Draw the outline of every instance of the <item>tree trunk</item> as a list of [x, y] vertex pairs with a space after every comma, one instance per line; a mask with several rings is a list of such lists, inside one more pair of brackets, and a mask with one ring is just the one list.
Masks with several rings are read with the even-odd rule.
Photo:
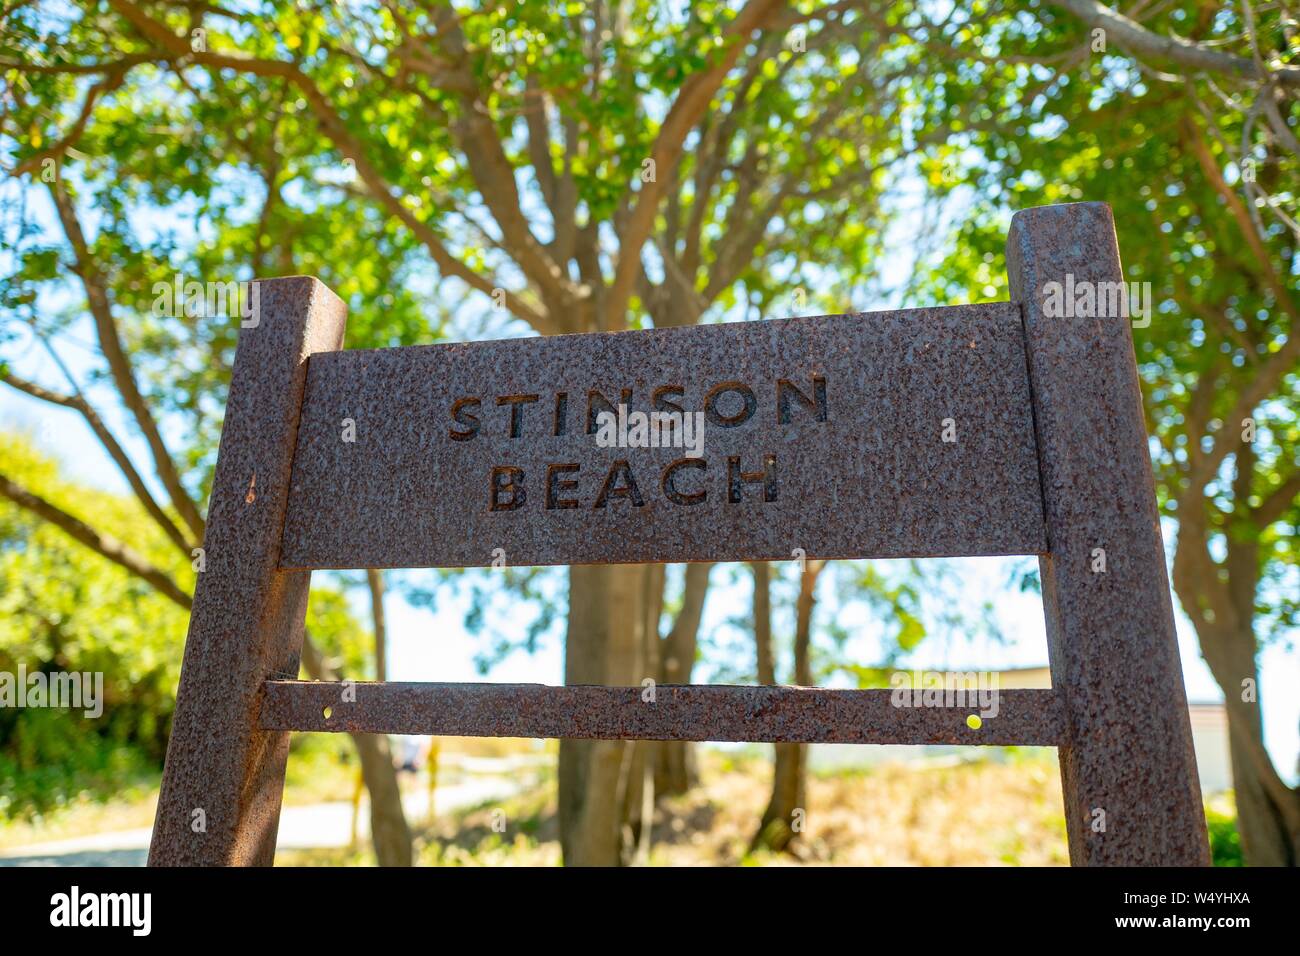
[[[803, 743], [776, 743], [772, 794], [751, 846], [765, 846], [777, 852], [789, 850], [803, 831], [806, 814], [806, 782], [807, 748]], [[813, 682], [810, 663], [811, 627], [815, 585], [824, 562], [808, 561], [801, 574], [799, 596], [796, 609], [796, 629], [794, 649], [795, 665], [794, 683], [799, 686], [811, 686]], [[769, 619], [764, 627], [770, 643], [770, 595], [763, 594], [763, 616]], [[774, 655], [769, 648], [767, 655], [772, 680], [764, 683], [775, 683]], [[756, 589], [756, 635], [758, 631], [759, 602]]]
[[[571, 566], [565, 665], [565, 684], [639, 686], [642, 679], [651, 675], [645, 667], [645, 567], [640, 565]], [[559, 758], [559, 819], [562, 854], [566, 865], [589, 866], [616, 866], [630, 862], [630, 847], [623, 823], [632, 774], [634, 750], [626, 741], [561, 740]]]
[[[682, 607], [662, 645], [660, 668], [661, 682], [665, 684], [689, 684], [697, 652], [698, 633], [713, 565], [709, 563], [693, 563], [686, 566]], [[664, 741], [658, 743], [654, 782], [656, 796], [674, 796], [684, 794], [699, 781], [693, 744], [686, 741]]]
[[[1225, 535], [1226, 548], [1222, 562], [1213, 559], [1209, 545], [1209, 503], [1189, 498], [1178, 507], [1179, 526], [1172, 576], [1176, 596], [1195, 627], [1203, 656], [1224, 697], [1229, 727], [1229, 747], [1239, 834], [1244, 862], [1251, 866], [1300, 866], [1300, 792], [1287, 786], [1276, 771], [1264, 746], [1257, 663], [1258, 642], [1254, 630], [1257, 591], [1261, 572], [1260, 537], [1268, 523], [1256, 524], [1259, 512], [1248, 507], [1235, 507]], [[1245, 441], [1236, 451], [1232, 491], [1235, 504], [1250, 501], [1256, 458], [1252, 445]]]
[[771, 572], [770, 565], [765, 562], [755, 562], [750, 565], [754, 577], [753, 604], [753, 625], [756, 649], [756, 666], [758, 683], [766, 685], [776, 685], [776, 681], [774, 650], [772, 644], [770, 586]]
[[[371, 838], [379, 866], [405, 867], [413, 865], [412, 836], [404, 814], [397, 777], [386, 736], [352, 733], [351, 737], [359, 755], [364, 782], [370, 795]], [[334, 681], [339, 679], [308, 635], [303, 639], [302, 666], [312, 680]]]
[[812, 686], [814, 682], [811, 669], [810, 655], [811, 641], [811, 623], [815, 600], [815, 589], [819, 576], [825, 565], [825, 561], [807, 561], [801, 573], [800, 588], [796, 612], [795, 661], [795, 684], [799, 686]]
[[368, 569], [366, 573], [371, 598], [372, 614], [374, 626], [376, 672], [375, 681], [387, 681], [386, 650], [387, 641], [386, 620], [383, 603], [385, 592], [383, 572], [375, 569]]
[[[1256, 659], [1256, 639], [1252, 628], [1219, 628], [1202, 625], [1197, 632], [1206, 661], [1224, 693], [1229, 726], [1229, 744], [1238, 827], [1244, 860], [1248, 866], [1300, 866], [1300, 793], [1286, 785], [1274, 769], [1263, 742], [1262, 717], [1258, 697], [1258, 673]], [[1247, 696], [1243, 683], [1249, 679], [1255, 692]]]
[[[654, 774], [660, 741], [634, 741], [630, 743], [631, 761], [624, 811], [624, 856], [640, 864], [648, 863], [655, 795]], [[641, 586], [642, 590], [641, 610], [643, 618], [641, 629], [643, 675], [637, 683], [643, 683], [648, 677], [657, 681], [661, 670], [659, 619], [662, 611], [666, 569], [662, 563], [642, 566]], [[656, 691], [642, 686], [642, 704], [654, 706], [644, 698]]]
[[770, 799], [751, 844], [751, 849], [765, 847], [775, 852], [790, 851], [802, 831], [806, 799], [806, 745], [796, 743], [779, 743], [774, 745], [775, 751], [773, 785]]
[[361, 762], [363, 778], [370, 796], [371, 839], [379, 866], [408, 867], [413, 864], [412, 836], [405, 817], [397, 775], [394, 766], [387, 736], [375, 734], [352, 734]]
[[[1223, 693], [1229, 728], [1229, 746], [1239, 833], [1244, 861], [1251, 866], [1295, 866], [1300, 860], [1300, 795], [1285, 784], [1276, 771], [1263, 744], [1254, 617], [1260, 565], [1256, 535], [1231, 528], [1222, 565], [1211, 558], [1204, 512], [1190, 507], [1181, 515], [1172, 576], [1177, 597], [1194, 624], [1204, 659]], [[1242, 450], [1233, 490], [1238, 501], [1248, 497], [1250, 446]]]

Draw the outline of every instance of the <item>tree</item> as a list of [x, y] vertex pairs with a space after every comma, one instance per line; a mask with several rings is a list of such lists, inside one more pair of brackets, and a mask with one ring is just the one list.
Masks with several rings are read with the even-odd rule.
[[[19, 150], [31, 150], [30, 163], [18, 162], [13, 174], [32, 173], [29, 185], [10, 183], [6, 246], [15, 252], [14, 268], [3, 280], [4, 341], [38, 345], [61, 382], [54, 384], [26, 377], [5, 363], [0, 376], [10, 388], [77, 413], [122, 473], [144, 513], [187, 564], [201, 565], [204, 524], [199, 503], [206, 496], [220, 424], [219, 399], [227, 380], [237, 320], [183, 307], [158, 308], [156, 280], [170, 286], [173, 272], [227, 278], [247, 259], [262, 274], [293, 270], [295, 260], [310, 265], [340, 246], [327, 240], [330, 227], [362, 235], [359, 225], [337, 216], [308, 238], [287, 229], [270, 238], [283, 208], [281, 158], [282, 114], [259, 114], [225, 145], [233, 151], [222, 157], [237, 172], [257, 171], [265, 176], [266, 195], [253, 220], [238, 223], [241, 200], [191, 169], [196, 142], [214, 146], [212, 116], [201, 110], [178, 143], [157, 132], [171, 121], [166, 101], [158, 97], [147, 110], [100, 98], [125, 83], [127, 67], [109, 66], [105, 82], [91, 85], [86, 110], [63, 139], [57, 133], [62, 108], [75, 91], [77, 71], [44, 70], [30, 58], [6, 73], [7, 135], [20, 131]], [[0, 494], [148, 583], [177, 606], [189, 609], [189, 589], [157, 562], [75, 514], [77, 507], [54, 504], [49, 495], [2, 475]], [[385, 740], [356, 737], [370, 792], [376, 848], [381, 864], [410, 864], [411, 848]], [[130, 217], [144, 210], [167, 210], [167, 201], [193, 204], [188, 216], [198, 227], [215, 222], [217, 239], [184, 249], [165, 231], [146, 245]], [[393, 259], [378, 256], [339, 287], [370, 290], [391, 312], [387, 332], [414, 327], [410, 296], [379, 293], [392, 284]], [[102, 366], [79, 378], [63, 359], [61, 342], [80, 322], [90, 327]], [[43, 306], [70, 275], [84, 304], [59, 315]], [[32, 24], [11, 22], [19, 52], [43, 60]], [[32, 206], [41, 192], [49, 193], [50, 217], [63, 234], [54, 241]], [[95, 23], [72, 23], [67, 37], [48, 36], [50, 46], [82, 42]], [[93, 194], [93, 232], [82, 226], [89, 210], [75, 198], [79, 187]], [[181, 456], [171, 451], [164, 430], [191, 436]], [[139, 438], [151, 467], [142, 470], [126, 446]], [[363, 335], [377, 310], [359, 309]], [[144, 124], [120, 136], [126, 117]], [[322, 660], [308, 641], [306, 663]], [[126, 427], [112, 421], [118, 409], [125, 411]]]
[[[685, 566], [680, 607], [671, 627], [662, 639], [659, 652], [661, 684], [689, 684], [697, 655], [698, 636], [713, 566], [709, 563], [693, 563]], [[658, 744], [653, 785], [656, 797], [683, 795], [699, 781], [693, 746], [686, 741], [665, 741]]]
[[[799, 743], [780, 743], [775, 745], [772, 793], [752, 842], [754, 846], [763, 845], [775, 851], [787, 851], [802, 831], [801, 820], [807, 811], [806, 788], [808, 745]], [[798, 686], [814, 686], [811, 662], [812, 621], [816, 584], [825, 561], [805, 561], [799, 576], [799, 591], [796, 607], [796, 626], [794, 638], [794, 668], [793, 683]], [[770, 635], [770, 623], [761, 628]], [[756, 625], [759, 611], [756, 599]], [[771, 659], [770, 651], [763, 657]]]
[[1286, 62], [1295, 48], [1295, 19], [1284, 6], [1139, 5], [1129, 19], [1095, 2], [1072, 0], [1014, 15], [979, 17], [956, 14], [944, 22], [908, 22], [916, 56], [942, 55], [953, 63], [950, 97], [981, 96], [983, 113], [964, 141], [967, 168], [933, 180], [942, 191], [968, 184], [979, 197], [955, 254], [939, 267], [929, 294], [946, 302], [963, 292], [992, 297], [1002, 288], [1001, 254], [1007, 209], [1083, 198], [1109, 201], [1114, 211], [1125, 269], [1150, 311], [1134, 318], [1134, 339], [1146, 397], [1159, 501], [1177, 527], [1172, 579], [1180, 604], [1196, 629], [1204, 659], [1225, 694], [1238, 818], [1244, 857], [1252, 865], [1296, 865], [1300, 860], [1300, 792], [1285, 785], [1263, 746], [1257, 663], [1258, 648], [1297, 626], [1297, 526], [1300, 522], [1300, 426], [1296, 425], [1300, 339], [1297, 333], [1297, 224], [1291, 210], [1297, 171], [1297, 67]]
[[[81, 708], [0, 706], [0, 816], [13, 818], [41, 814], [85, 794], [111, 794], [157, 772], [165, 751], [180, 658], [171, 651], [175, 634], [184, 627], [186, 613], [144, 581], [94, 555], [51, 524], [0, 497], [0, 671], [9, 679], [22, 672], [100, 675], [98, 692], [92, 677], [82, 687], [97, 698], [93, 707]], [[60, 477], [58, 466], [24, 437], [0, 432], [0, 452], [7, 473], [41, 485], [60, 498], [76, 497], [95, 510], [102, 527], [126, 533], [141, 519], [135, 500], [84, 487]], [[159, 533], [136, 536], [133, 547], [162, 561], [168, 560], [170, 545]]]
[[[1297, 626], [1297, 528], [1300, 522], [1300, 434], [1296, 414], [1300, 367], [1295, 252], [1300, 230], [1279, 204], [1295, 180], [1300, 152], [1293, 133], [1297, 102], [1293, 79], [1262, 79], [1250, 72], [1216, 113], [1207, 109], [1200, 92], [1217, 85], [1205, 76], [1139, 97], [1150, 108], [1181, 106], [1176, 124], [1165, 119], [1164, 176], [1165, 196], [1147, 214], [1176, 226], [1158, 229], [1166, 265], [1140, 256], [1131, 271], [1156, 284], [1161, 319], [1170, 326], [1139, 348], [1153, 403], [1152, 426], [1162, 443], [1156, 469], [1163, 503], [1179, 524], [1172, 579], [1181, 604], [1195, 626], [1207, 664], [1223, 690], [1228, 711], [1238, 823], [1245, 859], [1252, 865], [1300, 865], [1300, 791], [1286, 786], [1264, 750], [1256, 663], [1259, 645]], [[1256, 34], [1248, 4], [1244, 28], [1257, 62], [1270, 61], [1283, 42], [1279, 23]], [[1172, 210], [1173, 186], [1187, 204]]]
[[[190, 4], [114, 1], [61, 16], [25, 6], [7, 14], [8, 135], [17, 139], [15, 170], [38, 175], [45, 160], [136, 159], [129, 193], [99, 204], [122, 214], [135, 201], [167, 195], [160, 185], [223, 202], [210, 183], [235, 169], [265, 184], [261, 212], [241, 220], [242, 237], [260, 271], [292, 250], [296, 267], [316, 270], [351, 301], [377, 286], [329, 264], [339, 221], [360, 233], [358, 254], [333, 260], [363, 270], [431, 260], [444, 282], [438, 294], [451, 301], [470, 291], [540, 334], [693, 323], [704, 316], [763, 309], [798, 287], [824, 286], [828, 275], [855, 279], [879, 241], [878, 196], [909, 151], [902, 98], [917, 78], [899, 65], [876, 59], [876, 36], [850, 3], [789, 8], [772, 0], [694, 4], [683, 21], [657, 4], [521, 5], [470, 11], [435, 2], [415, 7], [265, 3], [252, 30], [246, 14]], [[566, 679], [638, 684], [647, 673], [644, 569], [575, 569], [571, 579]], [[632, 762], [618, 742], [566, 744], [562, 750], [561, 803], [567, 847], [594, 846], [588, 862], [617, 863]], [[150, 257], [125, 239], [102, 275]], [[184, 143], [164, 143], [159, 159], [141, 148], [156, 129], [178, 129]], [[236, 231], [227, 228], [205, 266], [222, 262]]]
[[[125, 315], [130, 382], [106, 337], [104, 383], [116, 389], [159, 479], [142, 482], [178, 550], [194, 540], [215, 451], [222, 370], [228, 367], [235, 326], [144, 315], [149, 289], [182, 266], [198, 277], [316, 272], [352, 305], [349, 345], [399, 344], [437, 336], [423, 311], [479, 320], [493, 334], [548, 334], [764, 316], [823, 302], [838, 312], [860, 294], [894, 212], [885, 199], [903, 171], [912, 169], [973, 222], [947, 272], [925, 290], [948, 304], [959, 290], [994, 297], [1007, 207], [1082, 197], [1111, 199], [1123, 231], [1149, 227], [1154, 241], [1125, 249], [1134, 277], [1160, 285], [1159, 321], [1137, 339], [1163, 449], [1156, 463], [1167, 513], [1180, 521], [1175, 585], [1230, 702], [1244, 844], [1256, 861], [1296, 859], [1297, 802], [1262, 754], [1257, 699], [1239, 701], [1260, 640], [1294, 622], [1295, 433], [1294, 226], [1286, 206], [1295, 171], [1295, 67], [1286, 62], [1291, 21], [1281, 7], [1140, 4], [1125, 17], [1095, 2], [934, 8], [893, 2], [695, 3], [682, 15], [648, 2], [508, 5], [480, 11], [432, 1], [417, 6], [264, 2], [251, 13], [183, 2], [107, 0], [105, 5], [20, 5], [2, 14], [3, 132], [18, 221], [51, 185], [63, 240], [33, 228], [9, 243], [17, 264], [1, 290], [4, 314], [26, 320], [61, 287], [60, 259], [76, 262], [87, 307], [37, 324], [47, 335]], [[566, 680], [636, 684], [657, 674], [652, 636], [662, 615], [653, 571], [625, 567], [574, 570], [570, 576]], [[565, 744], [560, 779], [566, 860], [626, 862], [646, 779], [644, 748], [615, 742]], [[164, 435], [193, 436], [171, 467]], [[1243, 418], [1254, 419], [1257, 442], [1232, 439]], [[421, 277], [437, 270], [437, 295]]]
[[[6, 603], [5, 632], [0, 634], [0, 658], [25, 664], [30, 674], [43, 669], [102, 672], [107, 677], [103, 721], [84, 728], [63, 711], [37, 709], [15, 712], [13, 726], [0, 727], [0, 752], [12, 749], [16, 769], [27, 782], [16, 796], [0, 794], [16, 811], [39, 810], [86, 785], [84, 773], [124, 763], [136, 765], [128, 747], [158, 766], [165, 752], [180, 664], [176, 635], [183, 630], [194, 570], [176, 553], [163, 531], [150, 523], [141, 502], [69, 483], [59, 476], [58, 466], [17, 436], [0, 435], [7, 472], [0, 480], [4, 508], [0, 508], [0, 590]], [[410, 865], [411, 839], [399, 803], [386, 738], [354, 735], [371, 799], [372, 830], [378, 859], [390, 865]], [[348, 637], [357, 629], [341, 591], [315, 587], [307, 626], [351, 671], [361, 662]], [[304, 669], [316, 679], [335, 679], [335, 666], [310, 639], [304, 649]], [[59, 504], [26, 491], [26, 484], [39, 485], [52, 499], [68, 501], [96, 515], [98, 530], [86, 525]], [[40, 753], [31, 753], [30, 739], [40, 739]], [[122, 783], [110, 774], [104, 784]]]
[[[771, 795], [750, 847], [764, 846], [775, 851], [788, 850], [801, 832], [800, 815], [806, 813], [807, 745], [799, 743], [778, 743], [773, 746], [775, 755]], [[804, 561], [799, 576], [799, 591], [796, 603], [793, 683], [798, 686], [814, 686], [811, 662], [811, 635], [816, 583], [825, 561]], [[775, 653], [772, 640], [770, 564], [753, 563], [754, 593], [753, 599], [754, 629], [759, 684], [777, 684]]]

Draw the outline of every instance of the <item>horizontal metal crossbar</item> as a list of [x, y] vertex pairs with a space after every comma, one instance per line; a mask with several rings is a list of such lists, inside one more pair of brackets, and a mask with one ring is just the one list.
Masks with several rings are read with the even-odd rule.
[[263, 730], [384, 733], [504, 737], [940, 745], [1061, 745], [1066, 737], [1064, 713], [1056, 692], [1049, 689], [1012, 689], [996, 691], [996, 708], [988, 707], [979, 722], [967, 720], [983, 707], [970, 693], [966, 706], [896, 706], [895, 691], [752, 686], [660, 685], [650, 690], [642, 687], [558, 686], [524, 684], [401, 683], [267, 681], [258, 723]]

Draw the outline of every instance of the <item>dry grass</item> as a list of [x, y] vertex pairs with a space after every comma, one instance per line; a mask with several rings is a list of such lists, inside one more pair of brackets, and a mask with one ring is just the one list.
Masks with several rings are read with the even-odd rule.
[[[1037, 755], [948, 766], [882, 766], [869, 771], [809, 777], [806, 825], [795, 855], [748, 852], [752, 834], [766, 804], [771, 772], [770, 759], [702, 750], [702, 785], [683, 797], [662, 801], [655, 814], [650, 864], [662, 866], [715, 865], [909, 865], [930, 866], [1063, 865], [1068, 862], [1059, 778], [1054, 759]], [[533, 790], [511, 799], [443, 817], [416, 834], [420, 865], [484, 865], [549, 866], [561, 863], [553, 771]], [[150, 825], [157, 791], [144, 786], [108, 804], [87, 803], [70, 807], [39, 824], [11, 825], [0, 831], [0, 845], [15, 846], [89, 833]], [[332, 765], [320, 754], [303, 754], [285, 799], [289, 805], [349, 795], [356, 769]], [[280, 851], [278, 865], [374, 865], [373, 855], [367, 847], [355, 850]]]
[[[927, 768], [884, 766], [869, 772], [809, 778], [806, 827], [796, 855], [749, 854], [749, 843], [766, 803], [771, 770], [767, 760], [735, 759], [713, 752], [704, 761], [702, 786], [688, 795], [661, 803], [656, 813], [650, 865], [783, 865], [790, 864], [951, 866], [1066, 865], [1068, 858], [1058, 772], [1053, 761], [1036, 758]], [[553, 784], [525, 795], [443, 820], [420, 838], [421, 865], [557, 865], [560, 861]], [[492, 823], [501, 820], [504, 812], [505, 832], [496, 832]]]
[[0, 849], [11, 849], [100, 833], [152, 827], [158, 795], [157, 785], [134, 786], [121, 791], [109, 802], [86, 795], [47, 814], [38, 816], [33, 819], [0, 821]]

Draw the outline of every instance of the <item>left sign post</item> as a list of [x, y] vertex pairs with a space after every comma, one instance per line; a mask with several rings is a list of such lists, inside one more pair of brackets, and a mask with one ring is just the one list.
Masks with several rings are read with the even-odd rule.
[[149, 859], [150, 865], [269, 865], [273, 862], [289, 740], [287, 732], [260, 730], [256, 722], [265, 680], [298, 676], [311, 571], [279, 571], [281, 540], [309, 356], [342, 348], [347, 306], [321, 282], [308, 276], [259, 281], [258, 314], [242, 323], [209, 505], [203, 570], [198, 577]]

